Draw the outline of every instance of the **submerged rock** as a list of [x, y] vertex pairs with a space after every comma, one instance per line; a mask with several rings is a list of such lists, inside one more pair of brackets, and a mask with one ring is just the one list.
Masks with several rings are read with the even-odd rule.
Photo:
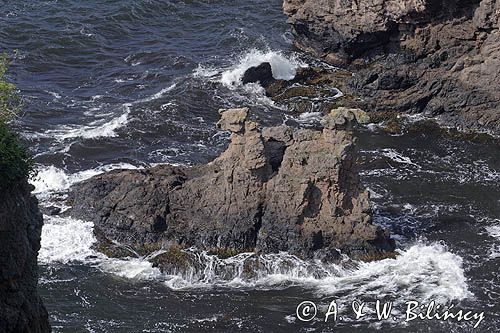
[[325, 61], [354, 71], [356, 75], [347, 79], [346, 89], [341, 89], [344, 93], [361, 96], [370, 110], [421, 113], [434, 117], [438, 117], [448, 125], [469, 130], [488, 130], [496, 134], [500, 133], [500, 54], [500, 0], [446, 0], [442, 1], [420, 0], [405, 1], [395, 0], [369, 0], [365, 1], [341, 0], [324, 1], [308, 0], [284, 0], [283, 8], [292, 26], [297, 47]]
[[[304, 257], [323, 256], [338, 256], [338, 249], [355, 257], [382, 255], [383, 251], [394, 251], [394, 244], [387, 232], [371, 223], [371, 208], [368, 192], [361, 188], [355, 164], [356, 155], [352, 134], [348, 129], [352, 123], [364, 119], [360, 110], [341, 109], [332, 111], [329, 117], [335, 119], [335, 126], [326, 126], [323, 130], [299, 129], [283, 126], [261, 129], [257, 122], [247, 119], [248, 109], [221, 110], [220, 129], [232, 131], [230, 146], [222, 155], [209, 164], [190, 167], [159, 166], [143, 170], [119, 170], [96, 176], [73, 187], [68, 201], [72, 204], [71, 214], [75, 217], [94, 221], [96, 230], [108, 239], [137, 249], [149, 244], [161, 243], [184, 248], [193, 246], [216, 253], [236, 253], [252, 251], [267, 253], [284, 251]], [[164, 255], [157, 260], [170, 263], [173, 255]], [[344, 121], [338, 121], [339, 117], [345, 117]]]
[[10, 185], [8, 189], [1, 187], [0, 192], [0, 332], [11, 333], [21, 333], [25, 332], [42, 333], [51, 331], [46, 310], [37, 292], [38, 278], [37, 256], [40, 246], [41, 229], [43, 224], [43, 220], [38, 208], [38, 200], [30, 194], [34, 187], [20, 180], [17, 184]]

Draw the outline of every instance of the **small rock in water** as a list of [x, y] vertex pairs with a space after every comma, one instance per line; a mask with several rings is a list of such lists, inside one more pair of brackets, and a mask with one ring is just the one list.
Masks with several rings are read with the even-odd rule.
[[51, 207], [47, 207], [47, 211], [48, 215], [52, 216], [59, 215], [61, 212], [61, 208], [59, 207], [53, 206], [49, 206]]
[[259, 82], [261, 86], [266, 87], [275, 80], [273, 76], [272, 70], [271, 66], [269, 62], [265, 62], [257, 66], [252, 67], [246, 70], [243, 76], [242, 81], [243, 84]]

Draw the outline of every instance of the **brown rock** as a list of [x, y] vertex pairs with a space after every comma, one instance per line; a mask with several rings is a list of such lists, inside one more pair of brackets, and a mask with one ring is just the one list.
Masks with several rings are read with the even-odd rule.
[[365, 1], [343, 0], [284, 0], [284, 9], [292, 25], [297, 47], [335, 65], [346, 67], [356, 72], [355, 76], [349, 79], [347, 87], [341, 89], [344, 93], [361, 96], [366, 103], [365, 108], [376, 111], [416, 112], [435, 117], [449, 125], [465, 130], [487, 130], [496, 134], [500, 133], [500, 34], [499, 30], [500, 12], [500, 0], [445, 0], [441, 1], [421, 0], [404, 1], [400, 0], [369, 0]]
[[223, 109], [219, 109], [219, 113], [221, 117], [220, 121], [216, 124], [219, 129], [230, 131], [236, 133], [241, 132], [243, 129], [245, 121], [248, 115], [248, 108], [242, 108], [238, 109], [228, 109], [230, 110]]
[[[371, 224], [369, 194], [361, 189], [355, 165], [355, 150], [351, 131], [326, 127], [322, 130], [296, 129], [285, 126], [272, 127], [261, 130], [256, 122], [246, 120], [247, 109], [222, 111], [222, 128], [232, 129], [231, 143], [225, 152], [211, 163], [194, 167], [181, 167], [161, 166], [146, 170], [116, 171], [95, 177], [74, 187], [70, 195], [73, 206], [71, 213], [75, 217], [92, 220], [107, 238], [138, 248], [150, 243], [178, 244], [181, 248], [195, 246], [201, 249], [230, 253], [252, 250], [266, 252], [286, 251], [308, 257], [320, 252], [330, 255], [340, 249], [355, 256], [394, 250], [394, 244], [383, 230]], [[361, 111], [345, 109], [336, 117], [346, 116], [353, 122]]]

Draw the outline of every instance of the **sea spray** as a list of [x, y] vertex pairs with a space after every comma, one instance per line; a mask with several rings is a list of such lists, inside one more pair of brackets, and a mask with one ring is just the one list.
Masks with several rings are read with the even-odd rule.
[[296, 69], [300, 67], [304, 67], [305, 65], [293, 56], [285, 56], [282, 52], [272, 51], [263, 52], [259, 50], [253, 49], [248, 52], [239, 58], [238, 62], [230, 68], [224, 71], [221, 76], [220, 82], [229, 88], [241, 85], [241, 80], [246, 70], [252, 67], [257, 66], [264, 62], [269, 62], [271, 65], [273, 76], [276, 79], [290, 80], [294, 78], [296, 73]]
[[95, 242], [92, 223], [68, 218], [46, 217], [46, 222], [43, 228], [42, 247], [40, 254], [40, 262], [47, 264], [54, 262], [68, 263], [75, 261], [97, 265], [103, 271], [126, 278], [141, 280], [153, 280], [161, 282], [173, 289], [203, 288], [216, 286], [243, 289], [277, 289], [298, 286], [311, 289], [320, 296], [334, 296], [340, 299], [394, 297], [401, 299], [418, 299], [422, 301], [436, 300], [443, 303], [453, 300], [461, 300], [470, 296], [460, 257], [447, 251], [446, 247], [436, 243], [428, 245], [418, 243], [405, 250], [401, 250], [397, 258], [368, 263], [347, 261], [351, 264], [329, 264], [316, 260], [303, 260], [286, 252], [271, 254], [257, 255], [253, 253], [244, 253], [228, 258], [222, 258], [194, 248], [182, 250], [190, 262], [187, 266], [162, 270], [151, 262], [165, 251], [159, 251], [147, 257], [134, 257], [119, 259], [109, 258], [93, 250], [92, 246]]
[[127, 163], [114, 163], [74, 173], [69, 173], [62, 169], [52, 166], [37, 166], [37, 173], [35, 177], [29, 181], [30, 183], [35, 186], [34, 193], [41, 199], [42, 199], [51, 193], [50, 192], [66, 190], [72, 185], [85, 180], [102, 173], [117, 169], [138, 169], [138, 167]]

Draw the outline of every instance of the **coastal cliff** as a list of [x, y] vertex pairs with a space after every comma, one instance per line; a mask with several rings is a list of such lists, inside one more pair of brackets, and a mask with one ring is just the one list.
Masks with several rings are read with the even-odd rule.
[[33, 187], [23, 180], [10, 185], [6, 188], [2, 187], [0, 193], [0, 324], [0, 332], [11, 333], [21, 333], [25, 332], [38, 333], [51, 332], [47, 312], [37, 292], [38, 277], [37, 256], [40, 245], [41, 230], [43, 223], [42, 216], [38, 209], [38, 201], [31, 193]]
[[348, 1], [332, 0], [285, 0], [283, 7], [289, 18], [295, 38], [295, 45], [300, 49], [331, 64], [351, 70], [355, 75], [349, 78], [345, 93], [359, 96], [368, 110], [420, 113], [440, 119], [445, 125], [470, 130], [485, 130], [496, 134], [500, 133], [500, 36], [499, 28], [500, 18], [500, 0], [416, 0], [408, 1], [390, 0]]
[[28, 180], [33, 173], [33, 164], [30, 154], [19, 138], [18, 134], [11, 129], [10, 122], [20, 109], [20, 102], [16, 86], [4, 79], [8, 66], [8, 60], [6, 55], [0, 53], [0, 333], [40, 333], [51, 332], [47, 312], [37, 292], [38, 276], [37, 256], [40, 248], [41, 234], [43, 219], [38, 207], [38, 201], [31, 193], [34, 187], [28, 184]]
[[117, 243], [141, 253], [143, 249], [153, 250], [171, 247], [187, 248], [193, 246], [216, 253], [235, 254], [242, 252], [274, 253], [284, 251], [303, 257], [339, 258], [337, 249], [356, 258], [372, 258], [383, 257], [394, 250], [394, 243], [385, 230], [371, 223], [371, 208], [368, 191], [362, 189], [355, 166], [355, 146], [350, 127], [353, 123], [366, 121], [366, 114], [360, 110], [342, 108], [334, 110], [324, 118], [322, 130], [298, 129], [282, 126], [261, 129], [258, 123], [248, 119], [248, 109], [221, 110], [220, 129], [232, 132], [230, 145], [222, 155], [209, 164], [190, 167], [164, 165], [142, 170], [120, 170], [97, 176], [72, 187], [68, 202], [73, 205], [70, 214], [74, 217], [95, 222], [95, 233], [100, 243], [97, 248], [111, 256]]

